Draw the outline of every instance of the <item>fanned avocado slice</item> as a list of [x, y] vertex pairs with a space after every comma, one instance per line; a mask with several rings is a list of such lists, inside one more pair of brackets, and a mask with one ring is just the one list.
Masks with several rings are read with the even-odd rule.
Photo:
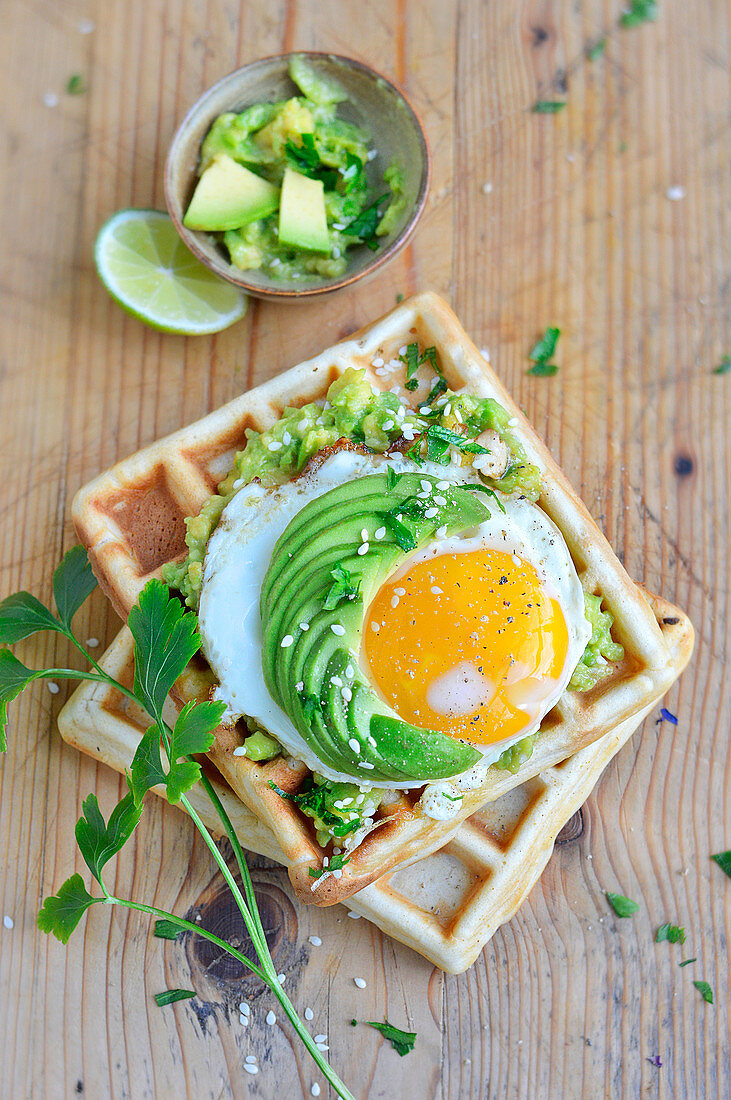
[[[390, 487], [385, 474], [369, 475], [335, 488], [310, 502], [295, 516], [276, 545], [262, 589], [260, 606], [263, 632], [263, 670], [269, 690], [323, 764], [361, 782], [426, 782], [461, 773], [481, 758], [478, 750], [438, 731], [419, 728], [403, 721], [376, 691], [358, 662], [365, 611], [378, 588], [412, 549], [426, 545], [440, 526], [450, 535], [474, 527], [485, 518], [487, 509], [479, 494], [454, 486], [425, 497], [422, 482], [437, 480], [421, 473], [400, 475], [395, 486]], [[338, 566], [360, 590], [357, 598], [344, 600], [329, 610], [324, 605], [334, 582], [333, 570]], [[364, 527], [370, 534], [367, 552], [358, 554]], [[384, 538], [376, 541], [373, 533], [380, 527], [387, 528]], [[400, 529], [388, 520], [400, 516]], [[434, 495], [446, 503], [436, 505]]]

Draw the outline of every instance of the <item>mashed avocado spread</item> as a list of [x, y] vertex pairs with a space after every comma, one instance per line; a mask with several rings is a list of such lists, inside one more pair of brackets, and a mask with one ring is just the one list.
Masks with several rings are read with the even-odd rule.
[[[262, 433], [247, 428], [245, 448], [236, 454], [233, 468], [196, 516], [186, 519], [188, 556], [163, 568], [163, 580], [182, 594], [188, 606], [198, 608], [205, 549], [226, 505], [240, 488], [257, 479], [264, 487], [282, 483], [297, 475], [317, 452], [344, 439], [363, 445], [375, 453], [384, 453], [397, 442], [417, 464], [423, 456], [443, 464], [471, 465], [482, 451], [473, 441], [487, 428], [495, 432], [508, 449], [509, 459], [499, 478], [482, 477], [488, 487], [537, 499], [541, 488], [541, 471], [529, 463], [521, 444], [511, 433], [508, 412], [494, 399], [451, 393], [441, 375], [433, 349], [420, 350], [416, 344], [400, 350], [399, 357], [406, 363], [428, 359], [438, 373], [432, 391], [415, 409], [404, 405], [393, 391], [375, 392], [362, 369], [348, 368], [329, 388], [325, 402], [286, 409], [278, 421]], [[333, 839], [347, 850], [346, 840], [371, 819], [383, 795], [366, 784], [337, 784], [315, 774], [310, 788], [294, 797], [303, 812], [314, 819], [320, 844]], [[601, 596], [585, 593], [585, 614], [592, 627], [591, 638], [569, 684], [569, 690], [587, 691], [612, 670], [607, 662], [621, 659], [624, 649], [611, 637], [612, 615], [601, 609]], [[244, 743], [247, 757], [259, 761], [270, 759], [282, 751], [278, 741], [252, 723]], [[532, 755], [536, 733], [512, 745], [494, 764], [514, 772]]]
[[348, 97], [337, 83], [319, 75], [303, 57], [295, 57], [290, 64], [290, 76], [303, 94], [284, 101], [255, 104], [238, 113], [226, 112], [215, 119], [201, 146], [198, 184], [184, 221], [189, 228], [216, 232], [235, 266], [243, 270], [260, 269], [273, 279], [290, 280], [314, 275], [332, 279], [346, 272], [348, 250], [358, 247], [377, 249], [379, 239], [397, 230], [406, 206], [402, 168], [394, 162], [381, 173], [369, 164], [378, 156], [368, 132], [337, 115], [338, 105]]

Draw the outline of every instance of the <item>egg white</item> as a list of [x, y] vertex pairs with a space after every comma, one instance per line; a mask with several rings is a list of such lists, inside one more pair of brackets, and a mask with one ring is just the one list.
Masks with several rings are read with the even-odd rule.
[[[325, 460], [319, 467], [287, 483], [266, 489], [256, 483], [243, 487], [224, 508], [221, 519], [208, 544], [204, 561], [199, 617], [203, 651], [219, 682], [214, 696], [227, 704], [226, 722], [246, 715], [276, 737], [288, 752], [331, 780], [405, 789], [423, 786], [425, 781], [369, 783], [324, 766], [280, 706], [272, 698], [265, 684], [262, 668], [262, 630], [259, 609], [260, 591], [275, 545], [293, 517], [312, 500], [343, 483], [374, 473], [389, 465], [397, 472], [415, 472], [414, 463], [398, 455], [391, 458], [341, 451]], [[562, 535], [545, 513], [527, 500], [505, 499], [505, 514], [490, 506], [491, 517], [468, 534], [437, 540], [408, 558], [408, 564], [444, 553], [463, 553], [480, 548], [505, 550], [530, 562], [563, 610], [569, 633], [569, 647], [563, 675], [555, 683], [533, 728], [489, 748], [478, 768], [489, 766], [510, 745], [538, 728], [541, 719], [562, 693], [592, 631], [584, 616], [583, 591]], [[418, 470], [440, 481], [480, 484], [479, 476], [470, 469], [426, 463]], [[352, 653], [353, 659], [360, 662], [360, 654]], [[483, 754], [486, 746], [474, 745]]]

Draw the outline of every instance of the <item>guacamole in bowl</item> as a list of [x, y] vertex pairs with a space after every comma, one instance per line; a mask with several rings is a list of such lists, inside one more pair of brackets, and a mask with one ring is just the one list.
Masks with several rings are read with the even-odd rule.
[[186, 245], [215, 272], [256, 296], [290, 299], [328, 292], [375, 270], [406, 242], [424, 205], [430, 164], [423, 132], [413, 111], [395, 86], [358, 62], [329, 55], [300, 53], [265, 59], [228, 76], [203, 96], [180, 127], [170, 150], [166, 171], [166, 199], [171, 216]]

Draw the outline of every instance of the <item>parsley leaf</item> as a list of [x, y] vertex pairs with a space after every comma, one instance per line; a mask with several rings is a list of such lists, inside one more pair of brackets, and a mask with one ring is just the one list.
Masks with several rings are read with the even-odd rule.
[[566, 101], [536, 101], [531, 109], [533, 113], [546, 114], [554, 114], [559, 112], [567, 106]]
[[689, 959], [684, 960], [679, 963], [679, 967], [683, 968], [684, 967], [696, 961], [697, 961], [697, 956]]
[[413, 385], [409, 384], [405, 387], [410, 390], [416, 389], [418, 383], [413, 377], [419, 365], [419, 352], [418, 343], [414, 342], [407, 345], [406, 350], [404, 354], [399, 354], [399, 359], [406, 364], [406, 379], [408, 384], [413, 381]]
[[76, 873], [63, 883], [56, 894], [46, 898], [37, 918], [37, 927], [45, 933], [52, 933], [61, 943], [66, 944], [84, 913], [91, 905], [104, 900], [100, 898], [96, 898], [88, 893], [80, 874]]
[[426, 445], [426, 459], [441, 465], [449, 465], [449, 458], [448, 451], [450, 446], [456, 446], [461, 453], [482, 454], [490, 454], [489, 450], [444, 426], [437, 424], [430, 424], [421, 438], [412, 447], [407, 450], [406, 454], [418, 462], [422, 460], [419, 451], [419, 443], [423, 440]]
[[195, 761], [186, 758], [192, 755], [207, 752], [212, 746], [214, 739], [214, 731], [218, 725], [225, 709], [225, 703], [209, 701], [190, 701], [180, 712], [171, 734], [170, 768], [167, 778], [167, 797], [172, 804], [177, 803], [182, 795], [193, 787], [200, 778], [201, 772], [200, 765]]
[[594, 61], [600, 58], [604, 53], [606, 45], [606, 38], [602, 38], [596, 42], [593, 46], [587, 48], [586, 52], [587, 60]]
[[343, 601], [353, 601], [359, 598], [360, 592], [360, 578], [356, 578], [354, 582], [350, 572], [339, 561], [329, 573], [334, 580], [326, 596], [323, 606], [324, 610], [333, 610]]
[[492, 497], [502, 513], [505, 514], [506, 510], [496, 491], [482, 484], [462, 484], [460, 487], [465, 490], [470, 491], [481, 492]]
[[625, 28], [631, 28], [647, 21], [655, 21], [658, 16], [658, 7], [657, 0], [631, 0], [629, 9], [620, 16], [619, 25]]
[[0, 648], [0, 752], [4, 752], [7, 747], [5, 731], [7, 722], [7, 704], [17, 697], [34, 678], [36, 674], [25, 666], [7, 649]]
[[561, 331], [559, 327], [549, 325], [546, 329], [544, 334], [536, 343], [530, 352], [528, 358], [534, 362], [539, 364], [546, 363], [553, 357]]
[[361, 213], [348, 224], [343, 232], [349, 236], [358, 238], [372, 250], [376, 250], [378, 246], [376, 238], [376, 230], [381, 218], [380, 209], [383, 203], [389, 200], [391, 192], [385, 192], [372, 203], [361, 211]]
[[144, 733], [137, 747], [130, 767], [129, 786], [137, 803], [140, 804], [148, 790], [154, 786], [166, 784], [167, 777], [161, 763], [160, 736], [158, 726], [151, 726]]
[[101, 871], [105, 864], [124, 846], [139, 822], [143, 807], [135, 800], [134, 794], [130, 791], [117, 805], [112, 812], [106, 825], [95, 794], [89, 795], [82, 804], [83, 813], [76, 825], [75, 833], [80, 852], [92, 874], [102, 884]]
[[727, 876], [731, 877], [731, 850], [727, 850], [727, 851], [714, 854], [711, 857]]
[[158, 1007], [162, 1007], [183, 1000], [191, 999], [196, 996], [195, 991], [177, 988], [164, 991], [153, 996]]
[[72, 95], [77, 95], [85, 93], [87, 91], [87, 87], [81, 74], [76, 73], [71, 75], [68, 79], [66, 85], [66, 93]]
[[724, 355], [721, 361], [713, 370], [714, 374], [722, 375], [731, 371], [731, 355]]
[[61, 621], [70, 632], [73, 617], [97, 585], [86, 551], [82, 546], [76, 545], [69, 550], [54, 573], [53, 580], [54, 597]]
[[[301, 142], [299, 146], [288, 140], [285, 145], [285, 152], [294, 165], [297, 171], [311, 178], [321, 181], [325, 190], [331, 191], [335, 189], [339, 176], [338, 170], [324, 164], [321, 160], [316, 148], [313, 133], [304, 133], [299, 135]], [[359, 158], [354, 158], [358, 165], [362, 166]], [[348, 190], [352, 187], [354, 181], [350, 180]]]
[[623, 918], [632, 916], [640, 907], [638, 903], [628, 898], [616, 893], [606, 892], [607, 899], [618, 917]]
[[553, 377], [558, 371], [558, 367], [556, 364], [546, 363], [535, 363], [527, 372], [527, 374], [538, 377]]
[[389, 465], [386, 470], [386, 487], [388, 492], [391, 492], [394, 488], [401, 476]]
[[171, 596], [167, 587], [160, 580], [152, 579], [140, 594], [138, 604], [129, 612], [128, 625], [135, 641], [135, 667], [134, 690], [151, 715], [158, 716], [170, 690], [200, 646], [200, 637], [197, 631], [197, 620], [194, 612], [185, 612], [179, 600]]
[[25, 591], [21, 591], [4, 599], [0, 605], [0, 643], [11, 645], [44, 630], [60, 631], [62, 629], [58, 621], [52, 614], [36, 597]]
[[712, 1004], [714, 1003], [713, 992], [708, 982], [701, 980], [694, 980], [693, 983], [700, 993], [703, 999], [707, 1003]]
[[158, 938], [173, 941], [185, 930], [172, 921], [165, 919], [157, 919], [154, 925], [154, 936]]
[[657, 930], [655, 938], [655, 943], [668, 942], [685, 944], [686, 936], [685, 930], [680, 927], [667, 923], [660, 926]]
[[347, 857], [341, 854], [335, 854], [330, 857], [328, 866], [320, 868], [310, 868], [308, 872], [310, 877], [318, 879], [324, 874], [329, 871], [340, 870], [350, 861], [350, 856]]
[[416, 1033], [412, 1033], [406, 1032], [392, 1025], [387, 1020], [383, 1023], [368, 1021], [368, 1025], [381, 1032], [384, 1037], [390, 1041], [393, 1047], [400, 1056], [404, 1056], [412, 1051], [414, 1047], [416, 1037]]

